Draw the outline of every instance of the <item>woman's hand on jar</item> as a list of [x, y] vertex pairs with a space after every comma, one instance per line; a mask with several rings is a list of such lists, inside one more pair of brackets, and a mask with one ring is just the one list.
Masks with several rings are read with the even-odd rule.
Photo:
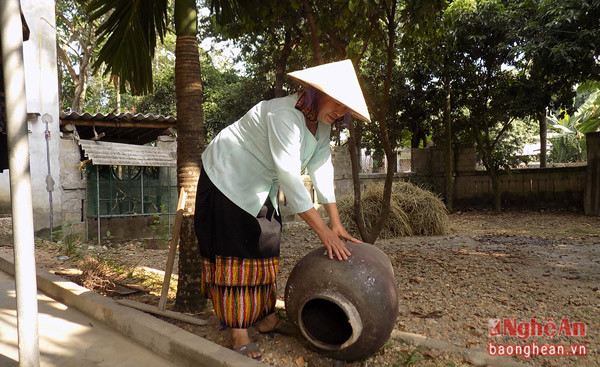
[[317, 232], [321, 241], [326, 249], [329, 258], [331, 259], [336, 258], [341, 261], [342, 260], [347, 260], [351, 254], [344, 243], [333, 230], [327, 228], [327, 230]]
[[327, 226], [321, 217], [314, 208], [297, 214], [316, 232], [327, 251], [329, 258], [333, 260], [334, 256], [339, 260], [347, 260], [351, 254], [344, 243], [341, 238], [356, 243], [362, 243], [359, 240], [350, 236], [341, 224], [335, 203], [332, 203], [324, 205], [331, 219], [331, 228]]
[[331, 229], [338, 237], [351, 242], [356, 243], [362, 243], [362, 241], [350, 235], [341, 224], [339, 225], [332, 225]]

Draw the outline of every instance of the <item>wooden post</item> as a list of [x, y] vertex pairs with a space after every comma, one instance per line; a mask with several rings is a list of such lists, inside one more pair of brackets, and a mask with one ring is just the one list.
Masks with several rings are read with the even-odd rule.
[[146, 312], [159, 315], [186, 322], [192, 324], [202, 326], [209, 324], [206, 320], [200, 319], [190, 315], [180, 313], [168, 310], [160, 310], [151, 305], [146, 304], [139, 302], [127, 299], [118, 299], [116, 302], [119, 304], [140, 310]]
[[169, 252], [165, 271], [161, 295], [158, 306], [158, 310], [165, 310], [166, 302], [170, 285], [171, 276], [173, 268], [175, 256], [178, 244], [180, 231], [183, 218], [184, 207], [186, 200], [186, 191], [181, 187], [177, 210], [174, 222], [173, 231], [171, 239], [169, 242]]

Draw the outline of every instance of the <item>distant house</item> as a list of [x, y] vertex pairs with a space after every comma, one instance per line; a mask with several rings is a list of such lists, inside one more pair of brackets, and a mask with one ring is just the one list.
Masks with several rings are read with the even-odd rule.
[[[519, 167], [522, 168], [528, 167], [529, 168], [539, 168], [540, 152], [540, 145], [539, 141], [534, 143], [526, 143], [520, 151], [515, 155], [517, 159], [523, 160]], [[552, 143], [547, 142], [546, 147], [548, 153], [552, 147]]]

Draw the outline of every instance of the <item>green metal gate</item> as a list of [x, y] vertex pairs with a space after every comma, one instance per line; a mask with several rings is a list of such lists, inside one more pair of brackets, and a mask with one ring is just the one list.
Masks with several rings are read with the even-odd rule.
[[175, 215], [178, 200], [177, 196], [176, 169], [169, 167], [144, 167], [134, 166], [94, 165], [88, 164], [87, 176], [86, 211], [86, 216], [92, 218], [108, 218], [157, 214], [170, 215]]

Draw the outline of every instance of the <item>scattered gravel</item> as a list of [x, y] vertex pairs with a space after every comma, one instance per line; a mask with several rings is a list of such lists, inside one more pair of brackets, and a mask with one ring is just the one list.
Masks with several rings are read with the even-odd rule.
[[[585, 217], [577, 213], [511, 212], [497, 214], [490, 212], [463, 212], [450, 215], [452, 233], [446, 236], [426, 237], [407, 237], [378, 241], [377, 245], [387, 254], [393, 264], [398, 286], [400, 306], [393, 335], [404, 332], [417, 334], [436, 339], [457, 347], [487, 353], [489, 343], [511, 345], [523, 345], [535, 342], [539, 345], [585, 345], [587, 356], [554, 356], [512, 357], [514, 361], [533, 366], [600, 366], [600, 217]], [[405, 344], [398, 338], [392, 338], [382, 349], [367, 359], [345, 364], [347, 366], [456, 366], [487, 365], [458, 352], [423, 348]], [[251, 328], [250, 332], [263, 351], [263, 362], [268, 365], [297, 367], [345, 365], [316, 355], [304, 340], [290, 337], [261, 335]], [[516, 319], [521, 322], [528, 322], [533, 318], [545, 325], [550, 318], [559, 327], [562, 319], [585, 324], [586, 336], [534, 336], [524, 340], [511, 336], [490, 337], [488, 329], [490, 319]], [[284, 225], [280, 264], [279, 299], [283, 300], [283, 293], [288, 276], [295, 263], [311, 250], [320, 246], [317, 236], [303, 223], [291, 222]], [[167, 249], [146, 249], [140, 241], [131, 241], [106, 250], [95, 249], [132, 266], [142, 266], [161, 270], [166, 267]], [[223, 346], [229, 346], [229, 331], [223, 330], [210, 309], [199, 315], [209, 321], [208, 326], [196, 326], [177, 321], [167, 320]], [[36, 252], [38, 266], [54, 271], [77, 267], [76, 260], [57, 260], [64, 252], [64, 245], [39, 245]], [[139, 301], [156, 304], [158, 292], [143, 293], [131, 296]], [[0, 247], [0, 251], [10, 252], [10, 247]]]

